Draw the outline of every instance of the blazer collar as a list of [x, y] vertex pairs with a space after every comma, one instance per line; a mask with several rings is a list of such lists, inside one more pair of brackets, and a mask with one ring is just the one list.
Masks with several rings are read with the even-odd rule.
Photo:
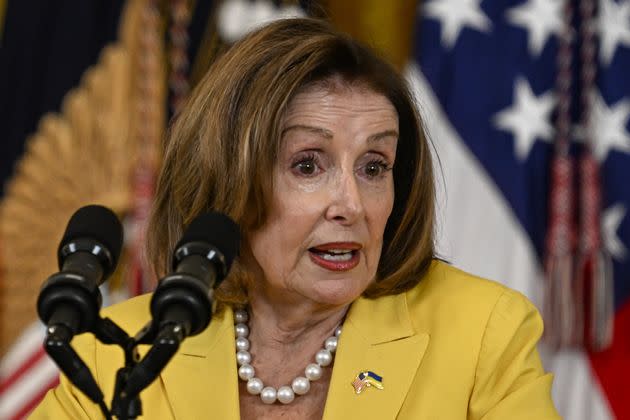
[[[407, 305], [406, 294], [402, 294], [372, 299], [359, 298], [351, 307], [343, 327], [335, 362], [324, 414], [324, 420], [346, 419], [351, 412], [351, 418], [395, 418], [403, 403], [428, 345], [429, 333], [415, 331], [411, 321]], [[382, 377], [383, 389], [367, 388], [357, 395], [351, 383], [359, 373], [367, 370], [372, 371]]]
[[351, 305], [343, 327], [346, 328], [349, 324], [363, 337], [366, 342], [372, 345], [393, 341], [412, 336], [416, 334], [410, 320], [406, 297], [404, 293], [396, 295], [382, 297], [375, 299], [369, 299], [361, 297]]

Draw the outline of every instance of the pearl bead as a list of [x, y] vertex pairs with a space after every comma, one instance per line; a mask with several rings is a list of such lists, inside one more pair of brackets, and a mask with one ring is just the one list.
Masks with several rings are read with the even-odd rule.
[[302, 395], [306, 394], [310, 389], [310, 381], [305, 377], [296, 377], [293, 381], [291, 387], [295, 394]]
[[272, 404], [278, 401], [283, 404], [288, 404], [295, 400], [296, 395], [304, 395], [310, 391], [310, 383], [321, 378], [323, 374], [323, 367], [328, 366], [333, 362], [333, 353], [337, 351], [342, 326], [336, 328], [333, 336], [327, 338], [324, 343], [324, 347], [315, 354], [315, 363], [308, 364], [304, 371], [305, 377], [300, 376], [293, 379], [290, 386], [285, 385], [277, 389], [271, 386], [265, 387], [263, 381], [255, 376], [255, 369], [251, 364], [253, 356], [249, 353], [250, 343], [247, 338], [250, 332], [247, 323], [249, 316], [245, 310], [234, 310], [234, 329], [237, 365], [241, 366], [238, 369], [238, 377], [247, 382], [246, 387], [248, 393], [252, 395], [260, 395], [261, 401], [266, 404]]
[[247, 365], [251, 363], [252, 357], [251, 359], [251, 354], [247, 351], [242, 350], [237, 352], [236, 356], [238, 365]]
[[295, 395], [292, 389], [288, 386], [283, 386], [278, 389], [277, 394], [277, 398], [280, 402], [284, 404], [288, 404], [290, 403], [294, 400], [295, 396]]
[[249, 350], [250, 344], [248, 339], [244, 337], [237, 337], [235, 341], [237, 351], [241, 351], [242, 350], [246, 351]]
[[261, 395], [261, 400], [266, 404], [272, 404], [276, 401], [277, 395], [276, 391], [273, 387], [269, 386], [264, 388], [261, 392], [260, 397]]
[[255, 373], [255, 372], [254, 368], [250, 365], [248, 364], [244, 364], [246, 365], [242, 365], [238, 370], [238, 373], [239, 377], [243, 380], [248, 380], [254, 377]]
[[327, 338], [324, 345], [325, 349], [331, 352], [335, 352], [337, 348], [338, 343], [338, 339], [335, 335], [335, 337], [331, 337]]
[[235, 325], [235, 336], [238, 337], [244, 337], [246, 338], [249, 334], [249, 329], [246, 324], [242, 323], [240, 323]]
[[323, 349], [318, 351], [315, 357], [316, 362], [321, 366], [327, 366], [331, 364], [332, 360], [332, 355], [330, 351], [325, 349]]
[[260, 394], [264, 386], [262, 380], [258, 379], [260, 378], [253, 378], [249, 379], [247, 383], [247, 389], [248, 393], [252, 395], [256, 395]]
[[307, 365], [305, 369], [305, 376], [311, 381], [317, 380], [317, 379], [321, 378], [323, 372], [321, 367], [317, 364], [312, 363], [312, 364]]
[[236, 310], [234, 313], [234, 319], [236, 323], [246, 323], [248, 320], [248, 313], [244, 310]]

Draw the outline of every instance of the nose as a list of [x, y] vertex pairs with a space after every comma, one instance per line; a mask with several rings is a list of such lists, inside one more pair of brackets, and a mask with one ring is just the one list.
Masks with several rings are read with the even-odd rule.
[[326, 216], [327, 220], [335, 221], [344, 225], [351, 225], [361, 218], [364, 214], [363, 198], [357, 180], [353, 171], [344, 171], [342, 175], [336, 179], [331, 188], [330, 202], [326, 211]]

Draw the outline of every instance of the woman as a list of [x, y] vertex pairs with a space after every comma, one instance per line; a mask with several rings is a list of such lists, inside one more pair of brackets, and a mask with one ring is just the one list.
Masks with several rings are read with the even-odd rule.
[[[217, 292], [218, 305], [211, 325], [202, 334], [188, 339], [157, 381], [141, 394], [145, 418], [296, 419], [398, 418], [403, 419], [559, 419], [550, 398], [551, 376], [543, 372], [535, 346], [542, 332], [542, 322], [535, 308], [521, 295], [495, 283], [470, 276], [433, 258], [434, 194], [431, 154], [409, 91], [397, 73], [367, 49], [321, 22], [304, 19], [279, 21], [247, 36], [216, 62], [170, 130], [149, 233], [149, 250], [158, 275], [165, 275], [170, 252], [187, 224], [198, 214], [211, 208], [227, 213], [240, 224], [244, 236], [241, 252], [231, 273]], [[35, 412], [34, 418], [99, 418], [99, 410], [64, 380]], [[86, 334], [75, 343], [111, 402], [115, 370], [123, 364], [120, 350], [102, 345]], [[106, 314], [133, 334], [149, 319], [149, 296], [143, 296], [106, 310]]]

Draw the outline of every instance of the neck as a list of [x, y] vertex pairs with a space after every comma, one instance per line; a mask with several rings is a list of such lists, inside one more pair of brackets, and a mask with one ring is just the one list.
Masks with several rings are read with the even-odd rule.
[[[335, 330], [342, 322], [349, 305], [320, 305], [305, 299], [294, 299], [290, 302], [286, 299], [268, 299], [268, 295], [249, 290], [249, 331], [250, 351], [257, 376], [266, 384], [276, 387], [292, 383], [293, 379], [305, 375], [305, 367], [315, 361], [315, 353], [323, 348], [326, 339], [334, 335]], [[316, 381], [315, 388], [327, 385], [330, 378], [330, 369], [324, 369], [322, 381]]]
[[[281, 348], [285, 347], [298, 348], [305, 344], [313, 343], [317, 346], [321, 346], [325, 338], [329, 337], [342, 322], [349, 305], [337, 306], [324, 306], [309, 302], [298, 303], [294, 302], [289, 302], [285, 304], [275, 302], [253, 295], [250, 299], [250, 319], [249, 323], [252, 334], [251, 339], [262, 347]], [[306, 350], [311, 346], [305, 345]]]

